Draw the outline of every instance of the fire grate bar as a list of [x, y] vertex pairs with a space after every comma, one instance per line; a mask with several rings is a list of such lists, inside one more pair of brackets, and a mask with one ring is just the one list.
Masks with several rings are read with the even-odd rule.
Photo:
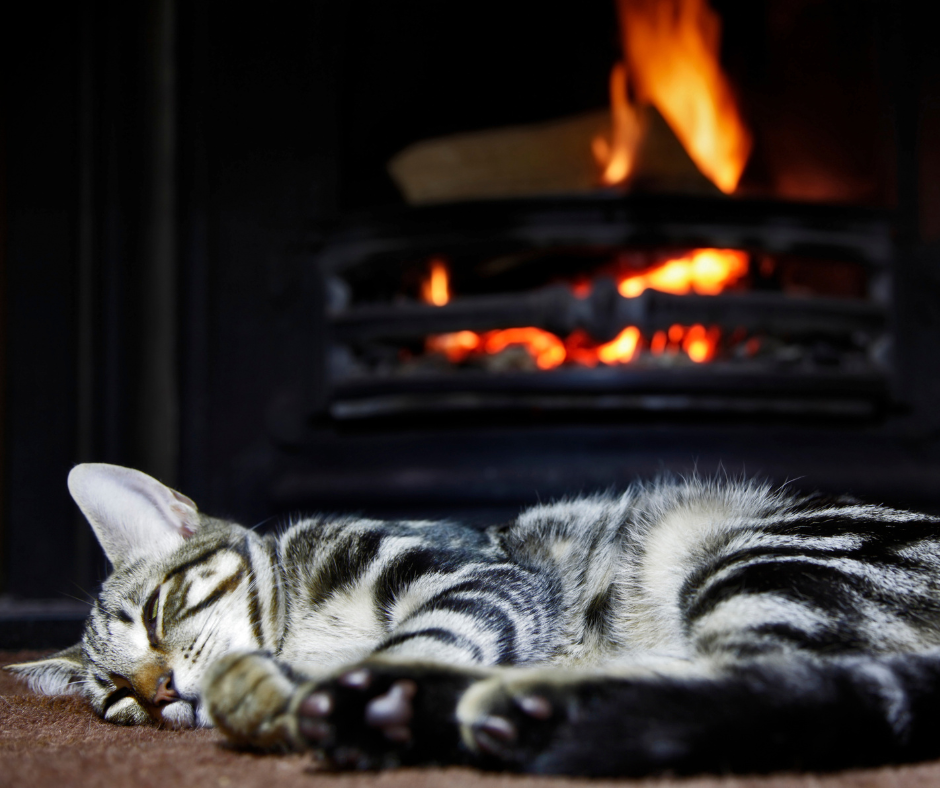
[[666, 413], [689, 412], [826, 416], [852, 418], [873, 417], [883, 409], [889, 398], [887, 378], [878, 370], [813, 370], [797, 367], [785, 370], [758, 362], [744, 370], [733, 364], [717, 363], [686, 368], [680, 376], [666, 369], [603, 368], [553, 370], [536, 375], [521, 373], [490, 374], [471, 370], [462, 375], [444, 376], [429, 375], [404, 378], [372, 378], [346, 382], [335, 388], [329, 414], [338, 420], [356, 420], [412, 413], [491, 411], [496, 410], [583, 411], [629, 410]]
[[734, 293], [715, 295], [675, 295], [649, 290], [629, 299], [618, 294], [613, 280], [600, 279], [587, 298], [580, 298], [562, 284], [522, 294], [457, 298], [445, 306], [432, 306], [418, 303], [362, 306], [329, 316], [335, 340], [346, 344], [374, 340], [405, 340], [464, 330], [484, 330], [531, 326], [565, 336], [578, 329], [586, 330], [596, 341], [608, 341], [629, 325], [648, 333], [675, 325], [718, 325], [792, 336], [849, 336], [860, 333], [876, 334], [886, 327], [885, 310], [877, 304], [841, 299], [795, 297], [772, 293]]
[[682, 413], [790, 416], [821, 416], [850, 419], [863, 419], [875, 416], [881, 407], [879, 400], [860, 397], [830, 397], [796, 398], [784, 395], [768, 398], [671, 394], [583, 396], [552, 396], [469, 393], [441, 393], [427, 396], [391, 395], [336, 401], [330, 405], [330, 415], [337, 420], [346, 421], [394, 416], [410, 413], [430, 414], [435, 413], [528, 410], [547, 412], [570, 411], [634, 411], [648, 413], [673, 414]]
[[657, 246], [672, 244], [756, 249], [771, 253], [831, 257], [856, 261], [875, 268], [889, 267], [894, 255], [891, 217], [883, 212], [855, 207], [678, 195], [624, 195], [613, 192], [602, 192], [591, 196], [487, 201], [435, 205], [361, 216], [334, 232], [318, 256], [322, 272], [335, 274], [345, 272], [367, 261], [396, 260], [407, 257], [510, 246], [532, 248], [586, 245], [616, 248], [626, 245]]

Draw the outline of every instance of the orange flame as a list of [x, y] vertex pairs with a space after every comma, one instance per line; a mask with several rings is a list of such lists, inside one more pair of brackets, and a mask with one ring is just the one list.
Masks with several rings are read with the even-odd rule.
[[[587, 366], [625, 364], [633, 361], [644, 346], [644, 339], [638, 327], [629, 326], [610, 342], [597, 344], [582, 330], [575, 331], [564, 340], [549, 332], [533, 327], [510, 328], [479, 333], [467, 330], [427, 337], [426, 344], [427, 351], [442, 353], [453, 363], [460, 363], [473, 355], [496, 354], [511, 346], [522, 346], [540, 369], [552, 369], [566, 362]], [[665, 261], [652, 269], [641, 273], [623, 275], [618, 283], [618, 290], [624, 297], [635, 297], [648, 288], [682, 295], [693, 291], [700, 294], [716, 294], [745, 275], [748, 269], [748, 253], [726, 249], [697, 249]], [[676, 324], [665, 331], [656, 331], [647, 346], [652, 355], [684, 352], [693, 362], [704, 363], [714, 359], [721, 336], [720, 328], [695, 325], [688, 327]], [[434, 304], [434, 284], [443, 295], [442, 305], [449, 301], [449, 278], [446, 264], [436, 259], [432, 261], [429, 278], [422, 283], [422, 300]], [[578, 281], [576, 289], [587, 293], [590, 284]]]
[[654, 333], [654, 335], [650, 342], [650, 350], [653, 355], [660, 355], [665, 352], [668, 342], [667, 332], [661, 330]]
[[632, 360], [634, 356], [641, 337], [639, 329], [633, 326], [626, 328], [612, 341], [597, 348], [597, 357], [606, 364], [626, 363]]
[[632, 171], [637, 147], [641, 134], [641, 126], [637, 109], [627, 99], [627, 77], [625, 65], [617, 62], [610, 73], [611, 128], [611, 139], [607, 140], [602, 136], [595, 136], [592, 140], [592, 152], [599, 166], [603, 168], [600, 178], [605, 185], [612, 185], [623, 182]]
[[524, 327], [490, 331], [480, 334], [470, 331], [463, 331], [427, 337], [426, 347], [429, 351], [443, 353], [452, 363], [460, 363], [475, 351], [493, 355], [500, 352], [513, 345], [522, 346], [533, 358], [540, 369], [550, 369], [561, 365], [566, 359], [566, 346], [555, 334], [533, 327]]
[[700, 363], [710, 361], [714, 355], [720, 335], [720, 329], [714, 327], [707, 329], [701, 325], [697, 324], [690, 327], [686, 333], [682, 343], [682, 348], [693, 362]]
[[460, 363], [471, 353], [481, 347], [482, 341], [480, 335], [475, 332], [466, 330], [445, 334], [429, 336], [426, 341], [427, 351], [443, 353], [452, 363]]
[[624, 276], [618, 283], [618, 291], [625, 297], [634, 297], [649, 289], [676, 294], [686, 294], [692, 291], [702, 295], [714, 295], [720, 293], [727, 286], [735, 282], [748, 272], [748, 256], [745, 251], [726, 249], [696, 249], [683, 256], [671, 259], [647, 272]]
[[566, 357], [566, 352], [564, 343], [552, 333], [533, 327], [507, 329], [488, 332], [483, 335], [483, 345], [486, 352], [492, 354], [498, 353], [510, 345], [522, 345], [535, 360], [537, 366], [541, 369], [550, 369], [558, 366], [563, 363]]
[[639, 99], [656, 107], [672, 129], [700, 171], [725, 193], [732, 193], [736, 188], [751, 150], [751, 136], [741, 117], [731, 86], [720, 66], [721, 21], [705, 0], [618, 0], [622, 42], [627, 65], [616, 63], [611, 73], [611, 102], [612, 124], [611, 142], [597, 138], [591, 141], [594, 154], [604, 169], [601, 179], [604, 184], [620, 183], [629, 175], [639, 140], [638, 109], [630, 104], [626, 91], [627, 73]]
[[449, 282], [449, 273], [446, 265], [443, 260], [435, 258], [431, 260], [429, 277], [421, 283], [421, 297], [424, 302], [438, 306], [446, 305], [450, 301]]

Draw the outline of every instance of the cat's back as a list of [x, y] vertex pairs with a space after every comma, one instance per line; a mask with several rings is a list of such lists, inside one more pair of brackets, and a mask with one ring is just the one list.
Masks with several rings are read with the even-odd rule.
[[[756, 482], [691, 478], [634, 485], [623, 493], [589, 496], [533, 507], [503, 532], [503, 542], [512, 557], [560, 579], [565, 648], [558, 658], [563, 663], [595, 664], [652, 655], [690, 659], [707, 649], [747, 651], [784, 648], [781, 638], [757, 636], [758, 629], [791, 634], [798, 648], [823, 635], [834, 643], [857, 644], [859, 649], [885, 651], [891, 648], [876, 624], [890, 622], [898, 648], [927, 648], [940, 640], [940, 528], [937, 518], [875, 505], [865, 505], [846, 497], [802, 496]], [[928, 616], [912, 616], [906, 612], [911, 601]], [[852, 610], [857, 626], [846, 632], [847, 610]], [[734, 636], [734, 644], [721, 639]]]

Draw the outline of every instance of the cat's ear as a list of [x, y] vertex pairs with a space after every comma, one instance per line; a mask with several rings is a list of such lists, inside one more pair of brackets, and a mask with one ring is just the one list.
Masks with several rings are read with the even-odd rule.
[[118, 466], [103, 464], [82, 464], [73, 468], [68, 477], [68, 486], [72, 496], [93, 528], [98, 539], [107, 556], [115, 567], [142, 556], [158, 557], [174, 550], [199, 527], [200, 519], [195, 503], [187, 497], [169, 488], [142, 472]]
[[84, 678], [84, 664], [80, 643], [43, 659], [28, 662], [6, 665], [4, 669], [16, 674], [26, 680], [30, 689], [37, 693], [47, 695], [70, 694], [77, 693]]

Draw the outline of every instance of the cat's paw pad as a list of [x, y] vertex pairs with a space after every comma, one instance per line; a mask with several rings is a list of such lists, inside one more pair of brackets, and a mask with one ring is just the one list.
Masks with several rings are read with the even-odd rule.
[[295, 704], [296, 729], [306, 746], [323, 751], [334, 765], [344, 768], [376, 768], [395, 764], [398, 760], [395, 750], [409, 744], [413, 737], [411, 725], [414, 715], [413, 700], [418, 692], [418, 684], [410, 678], [384, 674], [366, 667], [359, 667], [343, 673], [329, 681], [317, 684]]
[[485, 761], [495, 760], [507, 767], [526, 763], [535, 754], [548, 748], [559, 725], [572, 721], [576, 713], [563, 685], [537, 679], [494, 677], [477, 683], [470, 687], [460, 701], [457, 711], [461, 734], [465, 746]]
[[234, 744], [264, 748], [289, 747], [293, 740], [289, 706], [296, 686], [279, 663], [265, 653], [247, 652], [226, 655], [211, 667], [204, 681], [202, 697], [211, 720]]
[[414, 713], [412, 702], [418, 690], [416, 682], [410, 679], [399, 679], [393, 683], [386, 693], [376, 696], [365, 705], [365, 721], [367, 725], [381, 732], [388, 740], [399, 743], [409, 742], [412, 737], [410, 726]]
[[[383, 734], [389, 741], [403, 743], [411, 740], [410, 723], [414, 714], [411, 702], [418, 690], [416, 682], [404, 677], [392, 683], [385, 692], [366, 700], [366, 696], [351, 698], [352, 693], [326, 689], [315, 691], [306, 696], [297, 707], [297, 722], [299, 730], [309, 743], [319, 745], [335, 737], [335, 723], [339, 721], [334, 714], [337, 710], [337, 694], [342, 695], [343, 711], [341, 715], [348, 717], [353, 708], [362, 707], [362, 719], [365, 725]], [[339, 677], [336, 682], [341, 688], [367, 691], [371, 683], [371, 674], [365, 669], [358, 669]]]
[[295, 729], [302, 744], [320, 752], [328, 763], [340, 768], [386, 768], [406, 763], [452, 763], [459, 760], [459, 737], [454, 716], [457, 701], [464, 690], [476, 677], [460, 671], [439, 666], [375, 662], [346, 670], [331, 679], [303, 686], [292, 704]]

